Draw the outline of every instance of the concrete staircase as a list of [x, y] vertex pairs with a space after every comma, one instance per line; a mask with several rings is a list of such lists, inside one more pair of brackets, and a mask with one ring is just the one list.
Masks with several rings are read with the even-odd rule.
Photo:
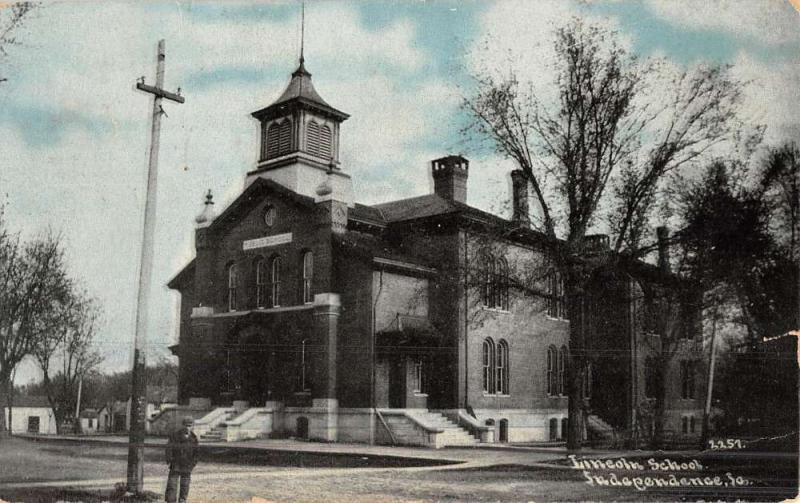
[[443, 415], [438, 413], [416, 409], [408, 409], [406, 410], [383, 410], [382, 413], [387, 424], [392, 433], [394, 443], [398, 445], [411, 445], [438, 448], [449, 446], [472, 446], [478, 444], [478, 440], [466, 430]]
[[591, 414], [587, 416], [586, 427], [588, 439], [592, 447], [599, 448], [606, 448], [617, 447], [618, 440], [616, 432], [613, 427], [596, 415]]
[[233, 419], [240, 414], [238, 411], [231, 409], [223, 412], [222, 416], [214, 421], [216, 424], [205, 431], [201, 432], [198, 438], [199, 442], [220, 442], [225, 441], [225, 433], [221, 427], [224, 422]]

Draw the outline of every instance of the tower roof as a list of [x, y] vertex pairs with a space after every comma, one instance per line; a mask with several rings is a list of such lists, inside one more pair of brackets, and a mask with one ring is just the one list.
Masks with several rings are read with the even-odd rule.
[[302, 104], [334, 117], [341, 121], [347, 119], [349, 115], [332, 107], [318, 94], [313, 85], [311, 79], [311, 74], [306, 69], [304, 65], [304, 59], [301, 57], [299, 66], [292, 74], [290, 82], [284, 91], [278, 99], [270, 105], [253, 113], [254, 117], [259, 118], [284, 109], [284, 107], [295, 103]]

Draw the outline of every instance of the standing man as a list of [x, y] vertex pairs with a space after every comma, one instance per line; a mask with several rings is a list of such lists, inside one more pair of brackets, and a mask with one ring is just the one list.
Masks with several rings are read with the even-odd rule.
[[194, 420], [190, 417], [185, 417], [182, 422], [183, 426], [171, 434], [166, 449], [166, 461], [169, 466], [169, 472], [165, 497], [165, 501], [169, 503], [175, 503], [177, 488], [180, 478], [180, 486], [179, 503], [186, 503], [191, 479], [191, 472], [197, 462], [197, 438], [192, 430]]

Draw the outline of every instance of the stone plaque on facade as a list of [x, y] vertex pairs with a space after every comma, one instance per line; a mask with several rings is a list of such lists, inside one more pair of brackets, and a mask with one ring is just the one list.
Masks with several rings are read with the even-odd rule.
[[248, 250], [273, 246], [288, 243], [292, 241], [292, 232], [271, 236], [269, 236], [243, 241], [243, 250], [247, 251]]

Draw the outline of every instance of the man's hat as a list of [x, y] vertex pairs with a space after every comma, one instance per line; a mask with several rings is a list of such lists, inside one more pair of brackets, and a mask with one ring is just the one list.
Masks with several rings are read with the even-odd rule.
[[185, 426], [192, 426], [194, 423], [194, 421], [192, 417], [188, 417], [188, 416], [183, 418], [182, 423]]

